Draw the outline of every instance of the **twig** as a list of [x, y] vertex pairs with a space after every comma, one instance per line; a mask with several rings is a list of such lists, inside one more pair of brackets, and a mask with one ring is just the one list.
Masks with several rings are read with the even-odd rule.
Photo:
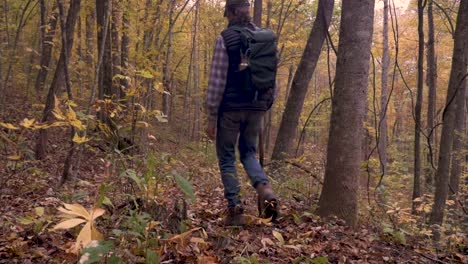
[[295, 155], [297, 158], [299, 147], [302, 142], [301, 142], [304, 136], [305, 130], [312, 116], [316, 109], [318, 109], [321, 105], [323, 103], [331, 99], [330, 97], [327, 97], [315, 105], [315, 106], [310, 113], [307, 119], [306, 120], [300, 135], [297, 146]]
[[450, 32], [452, 36], [453, 38], [454, 36], [454, 30], [455, 32], [454, 28], [453, 23], [451, 19], [451, 18], [443, 7], [439, 5], [436, 1], [432, 1], [436, 6], [438, 8], [443, 12], [447, 19], [450, 25], [451, 30], [450, 31]]
[[299, 164], [291, 161], [286, 160], [282, 161], [278, 161], [280, 160], [274, 162], [266, 164], [263, 166], [265, 167], [269, 166], [273, 164], [284, 163], [288, 164], [300, 169], [305, 172], [308, 173], [314, 178], [322, 185], [323, 185], [323, 183], [321, 179], [313, 172], [310, 169], [306, 168]]

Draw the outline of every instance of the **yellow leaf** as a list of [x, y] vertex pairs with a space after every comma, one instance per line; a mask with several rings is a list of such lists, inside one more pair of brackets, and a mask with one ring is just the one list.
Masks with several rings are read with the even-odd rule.
[[19, 128], [10, 123], [6, 123], [0, 122], [0, 126], [1, 126], [7, 129], [14, 130], [18, 130]]
[[86, 245], [92, 241], [92, 231], [91, 222], [87, 222], [83, 228], [80, 232], [77, 238], [76, 242], [73, 247], [72, 245], [71, 252], [73, 253], [78, 254], [82, 248], [86, 247]]
[[157, 91], [162, 94], [163, 92], [164, 94], [164, 91], [163, 84], [159, 82], [155, 84], [154, 89]]
[[91, 218], [89, 214], [85, 208], [79, 204], [68, 204], [64, 203], [65, 210], [64, 208], [58, 208], [58, 210], [66, 214], [83, 217], [84, 218], [87, 220], [90, 220]]
[[91, 225], [91, 236], [92, 240], [103, 240], [103, 237], [102, 232], [101, 234], [94, 225]]
[[136, 124], [137, 127], [141, 127], [148, 128], [151, 126], [146, 122], [142, 121], [137, 121]]
[[19, 155], [11, 155], [7, 157], [8, 160], [13, 161], [17, 161], [21, 159], [21, 156]]
[[92, 220], [94, 220], [101, 216], [105, 213], [105, 210], [101, 208], [94, 208], [91, 214], [92, 218]]
[[36, 207], [35, 210], [36, 215], [40, 217], [44, 215], [45, 208], [43, 207]]
[[73, 142], [78, 143], [76, 144], [81, 144], [89, 141], [91, 139], [86, 138], [85, 136], [81, 137], [76, 133], [75, 134], [73, 138]]
[[74, 253], [75, 254], [79, 254], [81, 249], [85, 247], [90, 243], [97, 240], [101, 240], [103, 239], [103, 235], [96, 229], [92, 223], [93, 222], [88, 222], [83, 228], [80, 232], [78, 236], [75, 244], [70, 248], [70, 252]]
[[77, 107], [78, 105], [73, 101], [69, 101], [67, 102], [68, 106], [73, 107]]
[[85, 219], [78, 218], [74, 218], [72, 219], [66, 220], [56, 225], [53, 229], [56, 230], [65, 229], [69, 229], [74, 227], [80, 224], [87, 222]]
[[66, 115], [67, 119], [68, 117], [68, 120], [72, 121], [70, 120], [76, 120], [77, 118], [75, 111], [70, 107], [68, 107], [68, 111]]
[[79, 130], [84, 130], [86, 128], [82, 123], [80, 120], [74, 119], [76, 120], [69, 120], [71, 126], [72, 126], [78, 129]]
[[68, 123], [60, 121], [55, 121], [57, 122], [54, 122], [48, 125], [42, 125], [42, 127], [48, 129], [46, 128], [54, 127], [58, 127], [67, 126], [68, 124]]
[[36, 122], [35, 119], [29, 119], [25, 118], [20, 124], [22, 126], [26, 128], [31, 128], [33, 127], [35, 122]]
[[198, 244], [206, 244], [206, 242], [203, 238], [193, 237], [190, 239], [190, 242]]
[[284, 245], [285, 243], [284, 239], [282, 235], [282, 234], [277, 231], [273, 230], [272, 232], [274, 237], [280, 242], [280, 245]]

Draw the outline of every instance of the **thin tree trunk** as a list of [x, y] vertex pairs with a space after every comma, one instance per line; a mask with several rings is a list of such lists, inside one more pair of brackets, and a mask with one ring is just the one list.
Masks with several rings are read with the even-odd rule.
[[119, 27], [122, 23], [122, 12], [121, 5], [120, 1], [114, 1], [112, 4], [112, 10], [111, 31], [111, 35], [112, 43], [111, 47], [112, 65], [112, 74], [111, 79], [113, 88], [112, 89], [112, 95], [117, 94], [120, 99], [120, 81], [113, 81], [113, 77], [121, 74], [121, 57], [120, 46]]
[[121, 51], [121, 64], [122, 74], [126, 77], [123, 79], [121, 79], [120, 84], [121, 82], [120, 98], [125, 98], [127, 90], [129, 86], [128, 76], [129, 74], [128, 70], [129, 66], [129, 57], [130, 39], [129, 35], [130, 25], [129, 15], [130, 15], [128, 10], [129, 6], [129, 1], [125, 0], [124, 2], [122, 22], [122, 28]]
[[332, 102], [332, 110], [327, 153], [327, 162], [323, 187], [319, 202], [318, 214], [323, 217], [336, 216], [345, 220], [351, 226], [355, 226], [357, 222], [358, 208], [358, 186], [361, 164], [361, 147], [366, 106], [370, 53], [373, 31], [374, 7], [375, 1], [371, 0], [362, 1], [344, 1], [342, 5], [338, 54], [337, 58], [335, 90]]
[[[435, 153], [435, 143], [434, 139], [435, 135], [433, 130], [435, 125], [436, 119], [435, 120], [436, 110], [436, 99], [437, 69], [435, 51], [434, 23], [433, 14], [433, 0], [429, 0], [427, 14], [428, 12], [428, 31], [427, 54], [427, 72], [428, 98], [427, 121], [427, 133], [429, 137], [429, 143], [432, 150], [432, 155], [436, 154]], [[428, 150], [427, 159], [428, 164], [425, 173], [425, 183], [429, 188], [433, 183], [433, 171], [430, 163], [432, 159], [431, 152], [430, 154]]]
[[271, 28], [271, 21], [272, 5], [272, 1], [270, 0], [268, 0], [267, 5], [267, 11], [266, 24], [266, 28]]
[[[69, 71], [69, 57], [67, 39], [67, 34], [65, 17], [65, 13], [62, 0], [57, 0], [60, 16], [61, 33], [62, 47], [62, 52], [61, 56], [63, 56], [64, 60], [64, 67], [63, 69], [65, 77], [66, 88], [68, 96], [68, 100], [73, 101], [73, 94], [71, 88], [71, 83]], [[66, 158], [64, 165], [64, 169], [62, 175], [61, 184], [70, 179], [73, 175], [73, 157], [75, 150], [75, 144], [73, 139], [75, 132], [75, 128], [72, 126], [70, 126], [70, 149]]]
[[196, 5], [193, 29], [192, 49], [193, 55], [193, 64], [192, 62], [193, 70], [193, 89], [194, 99], [193, 114], [194, 114], [192, 130], [192, 140], [199, 141], [200, 137], [200, 111], [201, 107], [199, 91], [199, 64], [198, 59], [199, 55], [198, 46], [198, 28], [200, 12], [200, 1], [198, 1]]
[[49, 19], [47, 25], [43, 28], [46, 28], [42, 42], [41, 50], [40, 69], [37, 76], [35, 84], [35, 92], [39, 93], [43, 91], [47, 77], [49, 69], [50, 63], [52, 57], [53, 41], [54, 36], [55, 36], [58, 18], [58, 14], [55, 3], [52, 9], [52, 13]]
[[424, 0], [418, 0], [418, 34], [419, 38], [418, 46], [418, 66], [417, 89], [417, 95], [415, 109], [414, 152], [414, 174], [413, 193], [412, 197], [413, 201], [412, 205], [412, 213], [415, 214], [417, 213], [416, 209], [419, 203], [414, 201], [417, 198], [421, 197], [422, 192], [421, 189], [421, 182], [420, 178], [421, 172], [421, 144], [420, 140], [421, 132], [421, 115], [423, 99], [423, 79], [424, 74], [423, 70], [424, 60], [424, 21], [424, 8], [423, 4]]
[[171, 80], [170, 77], [171, 72], [172, 49], [173, 34], [174, 18], [174, 13], [176, 6], [176, 0], [171, 0], [169, 18], [168, 40], [166, 54], [165, 64], [163, 78], [164, 91], [163, 98], [163, 113], [171, 119], [170, 106], [171, 97], [175, 96], [170, 93]]
[[289, 155], [290, 149], [296, 137], [296, 132], [309, 84], [318, 61], [323, 43], [326, 37], [333, 11], [334, 0], [320, 0], [316, 18], [300, 62], [296, 71], [293, 81], [290, 93], [282, 119], [272, 156], [272, 160], [280, 160], [285, 158]]
[[[55, 104], [55, 96], [59, 87], [58, 84], [58, 80], [64, 76], [65, 61], [64, 54], [71, 54], [72, 48], [73, 48], [74, 34], [75, 27], [80, 9], [81, 0], [72, 0], [70, 5], [66, 22], [66, 41], [67, 45], [66, 47], [66, 51], [61, 53], [59, 60], [56, 67], [55, 73], [46, 98], [46, 103], [41, 121], [43, 123], [48, 122], [52, 116], [52, 112]], [[36, 148], [35, 150], [36, 158], [40, 160], [44, 159], [46, 156], [47, 138], [48, 134], [46, 129], [41, 129], [36, 143]]]
[[[467, 70], [468, 36], [468, 0], [461, 0], [457, 18], [457, 22], [454, 37], [454, 45], [451, 70], [448, 89], [447, 93], [446, 104], [443, 115], [443, 125], [440, 145], [438, 166], [435, 177], [435, 196], [430, 219], [431, 224], [441, 225], [443, 221], [449, 182], [449, 176], [452, 151], [456, 118], [457, 105], [461, 102], [460, 97], [464, 96], [464, 90], [466, 87]], [[434, 238], [439, 239], [439, 232], [436, 231]]]
[[458, 95], [455, 122], [455, 130], [453, 142], [453, 153], [451, 162], [450, 185], [449, 191], [450, 197], [454, 198], [458, 194], [460, 187], [460, 180], [462, 172], [464, 155], [463, 156], [463, 151], [466, 150], [466, 142], [464, 141], [466, 128], [465, 125], [466, 110], [465, 98], [467, 98], [466, 84], [467, 82], [465, 81], [465, 92]]
[[[95, 39], [96, 11], [94, 7], [94, 6], [89, 3], [87, 4], [86, 23], [86, 61], [89, 66], [94, 65], [95, 47], [94, 43]], [[92, 83], [91, 81], [91, 87], [92, 85], [93, 81]]]
[[255, 0], [254, 3], [254, 12], [253, 21], [256, 26], [261, 27], [262, 27], [262, 14], [263, 8], [262, 10], [263, 1], [261, 0]]
[[383, 30], [383, 51], [382, 66], [381, 89], [381, 108], [379, 128], [380, 132], [379, 139], [379, 154], [381, 166], [381, 173], [384, 177], [386, 173], [387, 161], [387, 120], [386, 115], [388, 100], [388, 80], [389, 58], [388, 33], [388, 17], [389, 7], [388, 0], [384, 0], [384, 7]]
[[[112, 10], [112, 0], [96, 0], [96, 18], [98, 30], [98, 56], [103, 53], [103, 62], [99, 70], [100, 70], [98, 82], [99, 83], [98, 94], [98, 99], [102, 100], [106, 98], [112, 98], [113, 92], [112, 77], [113, 79], [112, 44], [112, 35], [111, 22], [112, 18], [106, 21], [105, 19], [106, 15], [105, 15], [108, 10]], [[105, 123], [110, 127], [113, 125], [109, 117], [105, 111], [105, 109], [102, 109], [99, 115], [101, 121]], [[104, 39], [103, 29], [107, 27], [109, 30], [104, 42]], [[105, 43], [104, 50], [101, 50], [102, 44], [103, 42]], [[106, 26], [105, 23], [109, 23]]]

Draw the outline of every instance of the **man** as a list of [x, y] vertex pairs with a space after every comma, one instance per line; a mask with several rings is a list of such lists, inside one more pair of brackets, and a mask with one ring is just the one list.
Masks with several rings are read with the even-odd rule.
[[251, 21], [249, 0], [227, 0], [224, 16], [229, 20], [228, 28], [224, 30], [218, 38], [215, 47], [208, 86], [207, 103], [209, 117], [207, 131], [207, 135], [212, 139], [216, 138], [216, 147], [225, 195], [228, 203], [228, 213], [225, 219], [225, 225], [232, 226], [240, 226], [245, 224], [243, 209], [240, 198], [240, 187], [235, 165], [236, 158], [235, 151], [237, 141], [241, 161], [250, 179], [252, 186], [257, 190], [259, 212], [262, 217], [275, 219], [278, 214], [278, 201], [264, 172], [256, 157], [258, 136], [262, 127], [262, 119], [266, 110], [270, 108], [273, 102], [274, 92], [274, 84], [272, 90], [260, 91], [253, 89], [245, 89], [245, 63], [241, 53], [241, 35], [239, 28], [248, 28], [255, 31], [256, 27]]

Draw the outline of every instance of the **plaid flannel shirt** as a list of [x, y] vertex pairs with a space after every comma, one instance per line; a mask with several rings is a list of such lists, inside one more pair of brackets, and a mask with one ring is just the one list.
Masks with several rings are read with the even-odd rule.
[[218, 115], [219, 108], [221, 104], [223, 97], [227, 80], [228, 70], [229, 65], [228, 56], [223, 37], [219, 36], [217, 39], [214, 50], [208, 85], [206, 105], [208, 113], [208, 117], [210, 121], [216, 120]]

